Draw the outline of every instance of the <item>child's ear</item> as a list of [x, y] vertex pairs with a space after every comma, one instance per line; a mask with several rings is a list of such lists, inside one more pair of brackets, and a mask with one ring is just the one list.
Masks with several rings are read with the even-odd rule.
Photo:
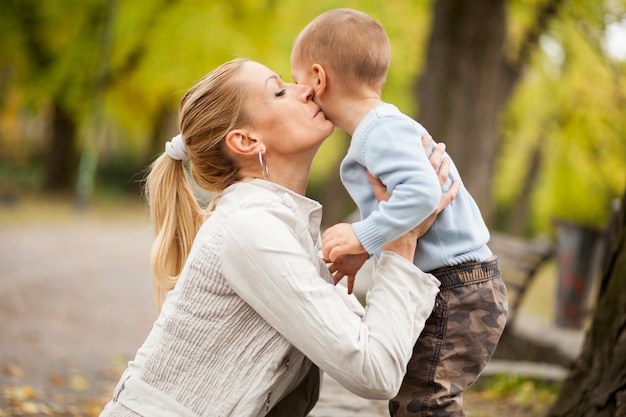
[[246, 156], [258, 154], [260, 142], [256, 139], [252, 137], [251, 133], [247, 130], [243, 129], [236, 129], [227, 133], [225, 140], [226, 145], [230, 152], [236, 155]]
[[314, 80], [315, 97], [322, 97], [326, 89], [327, 83], [327, 75], [322, 65], [316, 63], [312, 65], [312, 69]]

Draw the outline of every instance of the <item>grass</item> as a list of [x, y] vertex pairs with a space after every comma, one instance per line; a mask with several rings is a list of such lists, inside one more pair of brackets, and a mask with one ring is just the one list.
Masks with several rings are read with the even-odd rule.
[[478, 384], [468, 390], [464, 395], [467, 417], [492, 417], [498, 415], [505, 415], [509, 417], [520, 417], [545, 416], [557, 398], [561, 384], [531, 379], [512, 374], [501, 374], [488, 377]]
[[86, 206], [80, 208], [72, 198], [62, 197], [28, 196], [20, 196], [13, 201], [0, 203], [0, 226], [14, 226], [65, 222], [79, 219], [88, 220], [109, 221], [130, 220], [148, 217], [147, 205], [140, 197], [127, 196], [121, 197], [97, 196]]

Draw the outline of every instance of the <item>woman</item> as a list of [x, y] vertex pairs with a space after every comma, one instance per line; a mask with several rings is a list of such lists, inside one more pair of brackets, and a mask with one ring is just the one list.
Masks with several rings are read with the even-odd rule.
[[[151, 211], [157, 235], [152, 254], [155, 296], [162, 310], [148, 337], [125, 372], [101, 416], [223, 416], [306, 415], [317, 401], [320, 368], [358, 395], [371, 398], [391, 398], [399, 387], [414, 343], [432, 309], [439, 282], [412, 265], [416, 234], [387, 244], [376, 265], [366, 309], [336, 286], [325, 262], [319, 258], [321, 206], [304, 195], [314, 154], [334, 128], [313, 101], [310, 87], [285, 83], [267, 67], [251, 61], [234, 59], [211, 72], [187, 93], [181, 102], [179, 118], [180, 135], [166, 145], [166, 153], [154, 162], [147, 184]], [[220, 193], [205, 214], [194, 198], [185, 175], [184, 161], [188, 159], [192, 177], [201, 188]]]

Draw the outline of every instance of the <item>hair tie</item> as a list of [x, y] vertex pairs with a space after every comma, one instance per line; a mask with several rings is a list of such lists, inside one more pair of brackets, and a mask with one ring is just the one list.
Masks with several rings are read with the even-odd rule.
[[170, 158], [177, 160], [186, 161], [188, 158], [188, 153], [185, 144], [183, 140], [182, 134], [178, 134], [165, 144], [165, 151]]

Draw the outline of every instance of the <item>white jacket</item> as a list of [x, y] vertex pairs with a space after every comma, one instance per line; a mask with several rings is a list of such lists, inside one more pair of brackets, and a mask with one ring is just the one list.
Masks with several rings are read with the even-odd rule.
[[[301, 381], [314, 363], [354, 393], [371, 399], [390, 399], [397, 393], [415, 342], [433, 308], [438, 282], [395, 253], [384, 252], [378, 261], [367, 298], [367, 310], [352, 296], [348, 296], [345, 287], [333, 285], [330, 273], [319, 255], [321, 211], [319, 203], [267, 181], [253, 180], [231, 186], [224, 193], [215, 210], [199, 231], [183, 271], [174, 289], [168, 294], [160, 315], [148, 337], [123, 376], [103, 416], [128, 415], [128, 411], [147, 416], [263, 416]], [[117, 413], [120, 405], [129, 410]]]

